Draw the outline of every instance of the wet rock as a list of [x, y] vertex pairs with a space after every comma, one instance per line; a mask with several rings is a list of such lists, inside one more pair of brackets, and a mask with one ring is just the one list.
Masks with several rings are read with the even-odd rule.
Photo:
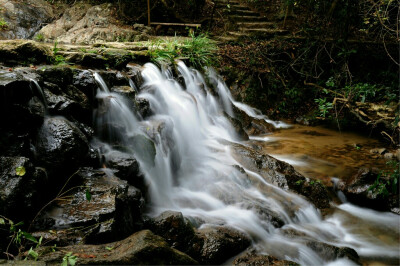
[[[392, 209], [396, 214], [396, 208], [399, 209], [399, 203], [396, 199], [399, 195], [394, 195], [390, 192], [388, 196], [382, 193], [379, 193], [379, 189], [371, 189], [379, 175], [382, 180], [382, 186], [385, 186], [386, 182], [384, 176], [380, 176], [380, 171], [376, 168], [360, 168], [357, 174], [354, 175], [348, 182], [340, 181], [337, 184], [337, 189], [343, 192], [347, 199], [349, 201], [361, 206], [365, 206], [371, 208], [379, 210], [383, 210], [387, 211]], [[386, 187], [387, 191], [391, 192], [391, 187]]]
[[135, 154], [135, 155], [139, 157], [141, 162], [149, 166], [149, 167], [154, 166], [155, 162], [156, 150], [155, 145], [153, 141], [147, 137], [142, 135], [136, 135], [132, 137], [131, 137], [128, 142]]
[[93, 103], [96, 93], [98, 86], [95, 80], [92, 72], [88, 70], [84, 70], [74, 69], [73, 71], [73, 75], [72, 84], [86, 95], [90, 103]]
[[254, 119], [251, 121], [251, 125], [247, 128], [247, 134], [252, 135], [257, 135], [270, 133], [276, 131], [275, 127], [271, 124], [261, 119]]
[[59, 117], [47, 117], [45, 120], [37, 135], [36, 142], [37, 159], [39, 163], [47, 168], [55, 171], [59, 171], [64, 168], [72, 169], [75, 167], [80, 165], [86, 157], [88, 150], [88, 141], [84, 134], [73, 124], [67, 120]]
[[101, 41], [106, 42], [121, 41], [125, 42], [130, 41], [148, 40], [148, 34], [151, 29], [147, 27], [137, 28], [127, 26], [121, 27], [115, 16], [115, 7], [111, 4], [103, 4], [89, 7], [86, 5], [81, 5], [72, 7], [72, 10], [66, 11], [63, 16], [55, 22], [44, 27], [39, 33], [43, 35], [46, 40], [53, 40], [57, 39], [59, 42], [70, 43], [93, 43]]
[[287, 163], [279, 160], [250, 148], [239, 144], [232, 144], [233, 152], [233, 156], [248, 169], [258, 173], [268, 182], [284, 189], [294, 191], [307, 198], [318, 208], [329, 208], [329, 198], [327, 190], [317, 181], [306, 178], [296, 171], [295, 171], [293, 167]]
[[55, 91], [54, 84], [46, 83], [46, 88], [51, 87], [54, 92], [50, 92], [50, 90], [45, 89], [44, 94], [47, 102], [49, 113], [52, 115], [60, 115], [65, 117], [71, 120], [77, 120], [86, 123], [90, 123], [92, 119], [92, 112], [86, 95], [79, 91], [78, 89], [71, 85], [67, 86], [63, 91]]
[[7, 21], [6, 27], [0, 30], [0, 39], [29, 39], [41, 28], [43, 24], [50, 22], [53, 18], [54, 14], [50, 3], [43, 0], [30, 0], [23, 2], [4, 0], [0, 0], [0, 16], [6, 23]]
[[[24, 220], [31, 219], [31, 216], [41, 208], [44, 193], [47, 180], [47, 175], [45, 169], [34, 167], [32, 163], [28, 158], [22, 157], [0, 157], [0, 213], [5, 216], [13, 220], [18, 219]], [[17, 172], [18, 167], [23, 167], [22, 172]]]
[[239, 138], [240, 140], [244, 140], [244, 141], [249, 139], [248, 135], [247, 134], [244, 130], [241, 123], [238, 119], [230, 117], [227, 113], [225, 116], [229, 121], [230, 121], [232, 126], [233, 126], [234, 130], [234, 131]]
[[141, 76], [142, 67], [141, 65], [129, 63], [125, 66], [128, 68], [128, 77], [133, 81], [137, 88], [139, 88], [143, 85], [144, 81], [142, 75]]
[[[49, 239], [54, 241], [54, 237], [60, 238], [57, 243], [75, 243], [79, 241], [101, 243], [120, 239], [140, 229], [142, 225], [141, 213], [144, 205], [144, 201], [140, 191], [134, 187], [128, 185], [127, 182], [122, 180], [108, 172], [108, 175], [103, 171], [90, 168], [81, 168], [71, 179], [71, 184], [74, 188], [68, 193], [68, 197], [61, 201], [57, 201], [38, 218], [35, 223], [35, 228], [40, 229], [52, 230], [57, 234]], [[79, 228], [82, 230], [69, 235], [69, 239], [63, 239], [63, 230], [69, 228]], [[86, 237], [83, 240], [82, 235]]]
[[201, 240], [202, 245], [197, 244], [200, 248], [200, 262], [206, 264], [220, 264], [224, 262], [228, 259], [239, 253], [247, 248], [251, 244], [251, 240], [243, 233], [232, 228], [221, 226], [209, 226], [198, 230], [198, 236]]
[[143, 230], [134, 234], [123, 240], [116, 242], [100, 245], [77, 245], [60, 248], [55, 252], [51, 252], [51, 248], [42, 248], [41, 253], [43, 253], [40, 259], [48, 263], [61, 263], [66, 253], [71, 252], [77, 255], [77, 264], [89, 264], [102, 265], [100, 264], [125, 265], [131, 264], [140, 265], [190, 265], [197, 264], [197, 262], [185, 254], [177, 250], [172, 248], [160, 237], [147, 230]]
[[138, 183], [138, 179], [144, 177], [140, 177], [140, 172], [139, 165], [136, 159], [132, 155], [118, 151], [114, 150], [109, 152], [105, 155], [106, 159], [106, 164], [108, 168], [112, 168], [118, 170], [114, 173], [123, 180], [127, 180], [130, 184], [134, 185]]
[[115, 86], [111, 88], [111, 91], [121, 95], [128, 99], [132, 100], [133, 102], [135, 99], [135, 97], [136, 93], [134, 89], [129, 86]]
[[73, 78], [73, 73], [71, 68], [70, 67], [50, 66], [52, 67], [47, 67], [43, 69], [40, 71], [41, 75], [46, 82], [49, 82], [57, 85], [61, 88], [65, 88], [67, 85], [72, 84]]
[[386, 153], [388, 151], [384, 148], [373, 148], [375, 149], [371, 149], [370, 152], [370, 153], [375, 154], [377, 154], [382, 155]]
[[387, 160], [391, 160], [395, 158], [395, 155], [392, 153], [389, 152], [384, 154], [384, 158]]
[[192, 225], [189, 220], [183, 217], [182, 213], [178, 212], [170, 211], [166, 211], [157, 217], [153, 219], [149, 222], [149, 228], [156, 234], [161, 236], [174, 248], [186, 253], [190, 250], [190, 246], [194, 243], [193, 239], [196, 237], [194, 229]]
[[140, 97], [136, 97], [135, 102], [136, 109], [139, 114], [140, 114], [142, 118], [146, 118], [150, 116], [151, 116], [152, 112], [151, 111], [150, 104], [148, 100]]
[[33, 64], [45, 63], [48, 59], [51, 54], [50, 48], [32, 41], [18, 40], [7, 40], [3, 41], [0, 41], [0, 62], [6, 63], [8, 65], [19, 65], [23, 62]]
[[252, 266], [260, 265], [275, 266], [293, 266], [300, 265], [296, 263], [291, 261], [285, 260], [281, 260], [275, 257], [267, 255], [258, 254], [253, 250], [251, 251], [246, 253], [236, 258], [235, 259], [232, 264], [234, 265], [245, 266], [251, 265]]
[[311, 249], [318, 254], [327, 261], [333, 261], [338, 259], [343, 258], [350, 260], [360, 265], [361, 265], [359, 261], [359, 257], [357, 253], [354, 249], [346, 247], [338, 247], [320, 242], [312, 241], [307, 241], [305, 244]]

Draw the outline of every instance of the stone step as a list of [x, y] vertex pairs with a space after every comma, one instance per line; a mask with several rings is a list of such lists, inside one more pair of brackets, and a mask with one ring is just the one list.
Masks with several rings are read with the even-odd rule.
[[245, 16], [233, 15], [229, 17], [234, 20], [234, 21], [238, 23], [241, 22], [264, 22], [269, 20], [265, 17], [257, 16]]
[[238, 22], [237, 25], [241, 28], [273, 28], [275, 25], [275, 23], [271, 22]]
[[[251, 10], [248, 6], [238, 5], [235, 4], [235, 5], [230, 4], [230, 9], [243, 10]], [[217, 8], [227, 8], [227, 4], [219, 4], [218, 3]]]
[[213, 1], [218, 5], [219, 4], [225, 4], [236, 5], [240, 5], [241, 3], [240, 1], [234, 0], [215, 0], [217, 1]]
[[227, 36], [239, 37], [246, 36], [246, 33], [239, 32], [235, 31], [229, 31], [228, 33], [227, 31]]
[[249, 10], [227, 9], [227, 8], [223, 10], [231, 15], [246, 16], [252, 17], [256, 17], [260, 16], [260, 14], [256, 12]]
[[274, 35], [283, 35], [288, 33], [290, 31], [282, 29], [277, 29], [255, 28], [251, 29], [247, 28], [243, 28], [239, 30], [241, 31], [239, 32], [246, 34], [248, 33], [253, 34], [257, 34]]

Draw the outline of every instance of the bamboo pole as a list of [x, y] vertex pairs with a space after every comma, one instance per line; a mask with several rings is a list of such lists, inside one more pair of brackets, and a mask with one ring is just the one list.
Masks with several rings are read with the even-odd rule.
[[150, 0], [147, 0], [147, 4], [148, 14], [148, 26], [152, 25], [151, 24], [150, 15]]

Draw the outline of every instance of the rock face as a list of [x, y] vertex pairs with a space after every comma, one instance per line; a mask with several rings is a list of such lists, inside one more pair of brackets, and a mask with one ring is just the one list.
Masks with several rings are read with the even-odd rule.
[[44, 23], [45, 24], [52, 21], [54, 14], [51, 5], [47, 2], [43, 0], [30, 0], [22, 2], [10, 0], [0, 0], [0, 17], [7, 23], [4, 28], [0, 32], [0, 39], [27, 39], [32, 38], [34, 34], [42, 28]]
[[66, 253], [71, 252], [77, 255], [77, 263], [82, 264], [103, 265], [107, 264], [118, 265], [190, 265], [197, 264], [197, 262], [183, 253], [170, 247], [161, 237], [155, 235], [150, 231], [144, 230], [134, 234], [123, 240], [116, 242], [100, 245], [77, 245], [60, 248], [54, 253], [49, 250], [44, 248], [47, 252], [40, 259], [50, 264], [61, 263]]
[[90, 6], [87, 4], [77, 4], [65, 12], [61, 18], [53, 23], [46, 26], [40, 30], [39, 34], [43, 35], [44, 39], [47, 41], [52, 41], [57, 39], [59, 42], [70, 43], [93, 43], [97, 42], [130, 41], [134, 41], [147, 40], [151, 29], [142, 25], [136, 25], [132, 27], [126, 26], [121, 26], [119, 22], [115, 19], [116, 7], [110, 4], [103, 4], [95, 6]]
[[232, 144], [233, 152], [233, 156], [240, 162], [249, 169], [260, 174], [268, 182], [287, 190], [291, 190], [307, 198], [318, 208], [329, 208], [329, 198], [327, 190], [319, 183], [315, 181], [306, 178], [296, 171], [295, 171], [293, 167], [285, 162], [276, 159], [268, 155], [260, 153], [248, 147], [237, 144]]
[[[57, 233], [52, 235], [40, 233], [35, 234], [43, 236], [46, 240], [56, 242], [59, 244], [65, 244], [65, 239], [60, 238], [59, 234], [63, 235], [63, 229], [82, 227], [85, 228], [69, 235], [71, 243], [80, 242], [106, 242], [120, 239], [140, 229], [142, 225], [141, 218], [144, 201], [139, 190], [129, 185], [124, 181], [112, 175], [106, 175], [103, 171], [90, 168], [81, 168], [71, 179], [72, 184], [80, 185], [66, 195], [70, 195], [64, 200], [57, 202], [37, 219], [35, 227], [54, 230]], [[85, 235], [85, 239], [81, 238]]]

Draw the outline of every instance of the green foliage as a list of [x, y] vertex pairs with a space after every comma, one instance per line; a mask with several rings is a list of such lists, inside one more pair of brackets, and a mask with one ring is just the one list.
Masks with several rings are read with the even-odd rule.
[[73, 255], [72, 256], [72, 252], [67, 253], [63, 258], [63, 262], [62, 260], [61, 266], [66, 266], [70, 265], [73, 266], [75, 265], [77, 261], [77, 257]]
[[205, 66], [209, 66], [214, 65], [217, 63], [216, 57], [217, 47], [215, 43], [206, 36], [202, 34], [196, 36], [192, 32], [190, 35], [191, 39], [180, 40], [176, 38], [172, 40], [158, 40], [150, 44], [148, 53], [152, 61], [158, 63], [169, 63], [174, 64], [176, 59], [184, 59], [188, 60], [191, 65], [197, 68], [201, 68]]
[[52, 48], [53, 55], [50, 59], [51, 63], [56, 64], [54, 65], [64, 64], [66, 60], [64, 56], [63, 55], [57, 54], [60, 50], [60, 48], [58, 46], [58, 41], [55, 41], [53, 49]]
[[0, 30], [4, 30], [8, 28], [8, 22], [7, 22], [2, 18], [0, 18]]
[[329, 110], [333, 108], [333, 103], [327, 101], [327, 98], [319, 98], [314, 100], [318, 105], [319, 113], [320, 117], [325, 118], [326, 116], [329, 112]]
[[383, 197], [387, 197], [391, 193], [395, 195], [398, 194], [398, 184], [400, 177], [399, 165], [399, 161], [395, 160], [387, 162], [387, 163], [391, 169], [392, 170], [386, 171], [381, 171], [378, 175], [373, 185], [372, 185], [367, 189], [369, 190], [377, 193]]
[[42, 34], [38, 34], [35, 36], [35, 40], [39, 42], [40, 42], [44, 41], [44, 36]]
[[92, 197], [91, 193], [90, 192], [88, 187], [85, 192], [85, 194], [86, 200], [90, 202]]

